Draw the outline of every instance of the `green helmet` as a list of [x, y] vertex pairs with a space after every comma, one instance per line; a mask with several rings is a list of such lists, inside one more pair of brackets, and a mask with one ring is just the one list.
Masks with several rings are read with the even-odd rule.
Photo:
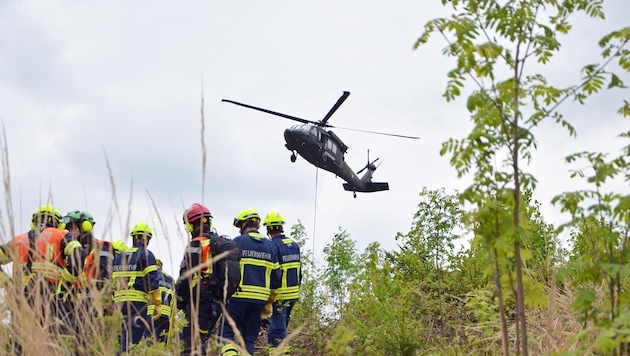
[[259, 223], [261, 219], [257, 212], [253, 209], [252, 208], [248, 208], [241, 211], [234, 220], [233, 223], [235, 227], [239, 227], [239, 229], [243, 222], [247, 221], [251, 221]]
[[264, 220], [263, 225], [269, 227], [277, 226], [281, 226], [285, 225], [285, 222], [283, 217], [276, 211], [270, 211], [266, 216]]
[[75, 210], [66, 214], [63, 218], [63, 222], [66, 226], [70, 224], [76, 224], [82, 231], [86, 233], [91, 232], [95, 223], [94, 219], [90, 213], [86, 211]]

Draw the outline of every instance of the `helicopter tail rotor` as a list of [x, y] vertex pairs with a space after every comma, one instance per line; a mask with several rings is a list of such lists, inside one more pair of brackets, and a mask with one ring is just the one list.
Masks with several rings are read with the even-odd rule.
[[[374, 161], [370, 162], [369, 153], [369, 148], [367, 151], [367, 162], [365, 166], [356, 173], [357, 175], [360, 174], [367, 169], [371, 170], [369, 171], [374, 171], [374, 170], [379, 167], [373, 164], [379, 160], [379, 158], [376, 158]], [[380, 162], [379, 165], [380, 167]]]

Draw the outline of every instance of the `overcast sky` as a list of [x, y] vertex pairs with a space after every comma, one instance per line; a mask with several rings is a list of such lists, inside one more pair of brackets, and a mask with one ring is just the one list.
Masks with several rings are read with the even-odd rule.
[[[183, 210], [195, 201], [209, 206], [219, 233], [235, 236], [239, 232], [230, 224], [239, 211], [250, 206], [262, 214], [277, 209], [290, 225], [302, 221], [318, 256], [340, 227], [348, 232], [361, 250], [374, 240], [393, 250], [396, 232], [408, 233], [423, 187], [451, 192], [467, 186], [439, 153], [442, 141], [465, 136], [470, 129], [464, 98], [447, 104], [442, 96], [453, 61], [442, 56], [445, 40], [437, 36], [418, 50], [411, 48], [428, 20], [450, 14], [440, 1], [276, 1], [188, 2], [164, 1], [142, 2], [0, 1], [0, 114], [8, 147], [15, 232], [9, 229], [6, 206], [2, 206], [3, 240], [28, 229], [31, 213], [51, 197], [62, 214], [75, 209], [90, 211], [96, 219], [95, 235], [109, 241], [125, 236], [136, 222], [145, 220], [157, 229], [149, 249], [165, 261], [165, 268], [176, 275], [187, 238], [181, 220]], [[536, 196], [550, 222], [558, 224], [568, 219], [549, 204], [551, 197], [573, 185], [561, 157], [584, 149], [616, 152], [625, 142], [614, 137], [629, 126], [616, 112], [628, 91], [617, 91], [595, 96], [584, 107], [568, 103], [560, 109], [579, 131], [575, 140], [549, 122], [535, 132], [540, 147], [529, 170], [540, 180]], [[389, 182], [390, 191], [353, 196], [342, 188], [343, 181], [327, 171], [317, 170], [301, 158], [291, 164], [282, 131], [296, 122], [221, 102], [225, 98], [316, 121], [322, 119], [344, 90], [352, 94], [328, 122], [336, 126], [420, 136], [421, 140], [407, 140], [343, 130], [334, 130], [349, 147], [345, 161], [357, 171], [366, 164], [368, 148], [372, 159], [379, 157], [382, 162], [373, 180]], [[563, 52], [542, 73], [562, 87], [576, 83], [582, 64], [600, 62], [597, 40], [611, 31], [626, 26], [630, 3], [626, 0], [606, 1], [606, 22], [573, 15], [574, 33], [563, 40]], [[207, 177], [202, 182], [201, 92], [204, 96]]]

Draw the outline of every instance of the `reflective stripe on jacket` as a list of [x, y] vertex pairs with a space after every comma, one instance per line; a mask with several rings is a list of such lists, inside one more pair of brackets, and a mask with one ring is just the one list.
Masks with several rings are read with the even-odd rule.
[[[72, 238], [70, 234], [65, 230], [49, 227], [43, 230], [40, 235], [35, 241], [35, 251], [33, 259], [32, 272], [54, 284], [58, 284], [60, 280], [70, 283], [75, 283], [83, 268], [83, 249], [80, 243]], [[75, 256], [74, 261], [69, 260], [71, 256]]]
[[114, 298], [114, 302], [140, 302], [147, 303], [149, 299], [148, 293], [159, 288], [158, 271], [154, 256], [149, 250], [144, 247], [134, 247], [116, 256], [114, 260], [112, 277], [115, 285]]
[[[159, 281], [159, 288], [161, 296], [161, 314], [170, 317], [173, 309], [173, 305], [175, 297], [175, 293], [174, 288], [173, 279], [170, 275], [163, 271], [158, 269]], [[155, 308], [152, 304], [148, 306], [148, 310], [147, 314], [152, 315]]]
[[281, 286], [275, 291], [277, 295], [276, 300], [295, 300], [299, 299], [300, 286], [302, 277], [300, 249], [299, 245], [291, 239], [281, 234], [272, 238], [272, 242], [277, 249], [280, 268], [282, 275], [282, 279]]
[[232, 296], [232, 300], [244, 300], [253, 301], [257, 303], [266, 303], [269, 298], [272, 289], [276, 289], [280, 287], [281, 283], [281, 277], [276, 249], [271, 241], [257, 231], [250, 231], [233, 239], [241, 249], [241, 259], [240, 263], [241, 271], [241, 277], [240, 290]]

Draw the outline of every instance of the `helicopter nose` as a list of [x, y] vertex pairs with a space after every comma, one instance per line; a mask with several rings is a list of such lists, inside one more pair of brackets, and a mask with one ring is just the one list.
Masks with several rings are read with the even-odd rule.
[[292, 150], [297, 148], [302, 139], [301, 138], [301, 130], [297, 130], [292, 128], [289, 128], [285, 129], [284, 134], [285, 139], [287, 148], [292, 149]]
[[297, 135], [296, 136], [295, 130], [288, 128], [289, 129], [285, 129], [284, 134], [285, 140], [288, 142], [293, 141], [295, 140]]
[[294, 134], [292, 130], [290, 129], [285, 129], [284, 133], [284, 137], [286, 142], [288, 146], [292, 146], [292, 144], [294, 141]]

